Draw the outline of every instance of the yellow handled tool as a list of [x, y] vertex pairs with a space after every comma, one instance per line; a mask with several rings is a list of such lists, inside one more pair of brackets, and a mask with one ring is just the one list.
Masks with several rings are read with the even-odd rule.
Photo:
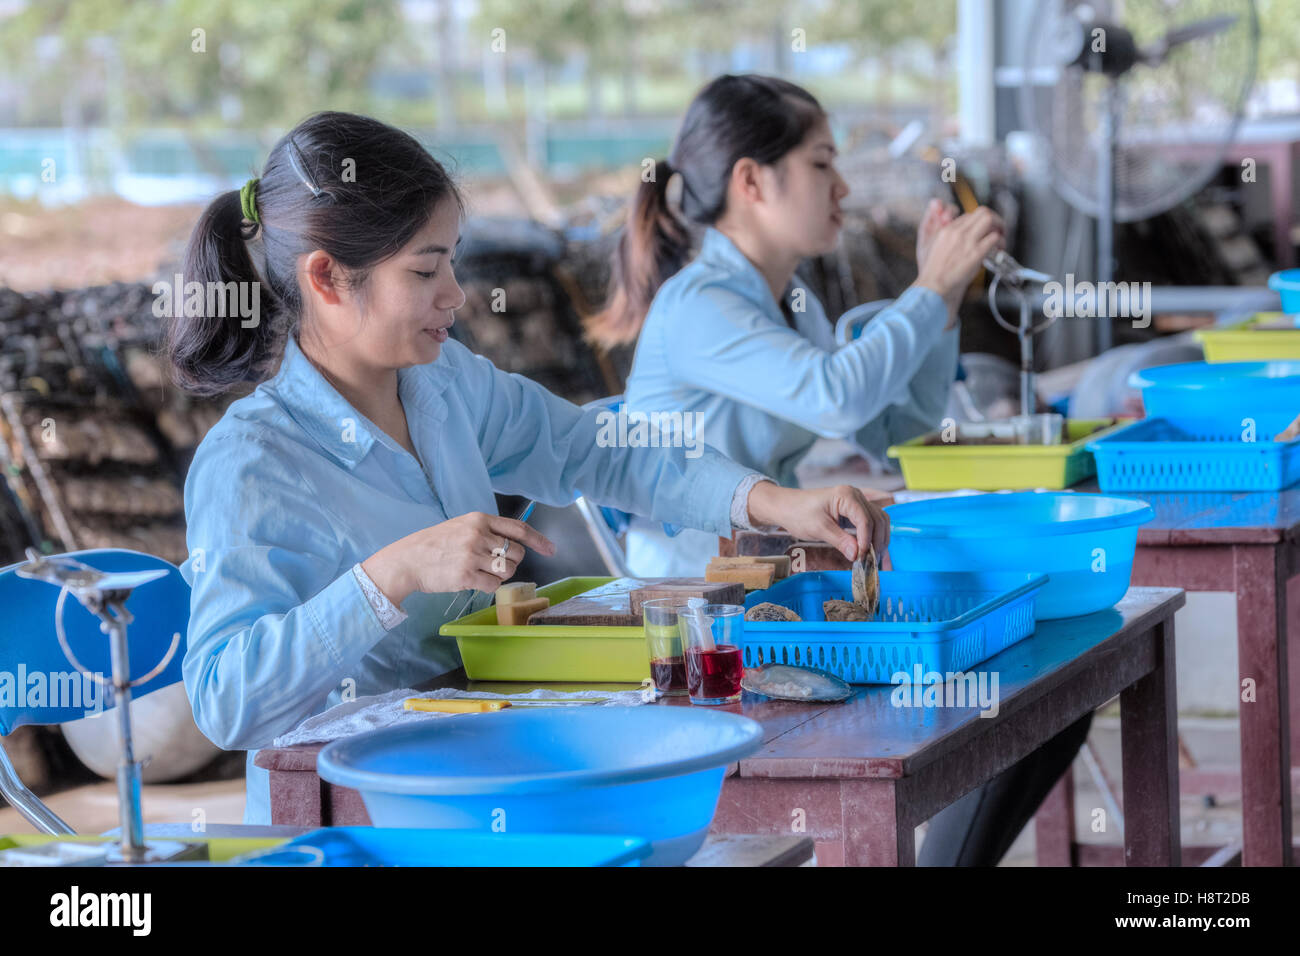
[[474, 713], [500, 711], [511, 706], [510, 702], [505, 700], [436, 699], [422, 698], [411, 698], [404, 701], [404, 708], [408, 710], [451, 713]]

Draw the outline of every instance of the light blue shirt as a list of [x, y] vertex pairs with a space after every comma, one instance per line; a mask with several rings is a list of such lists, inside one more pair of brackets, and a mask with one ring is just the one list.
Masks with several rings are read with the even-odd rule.
[[[279, 373], [231, 406], [199, 446], [185, 482], [188, 558], [180, 570], [192, 588], [188, 647], [182, 668], [198, 728], [223, 749], [249, 749], [247, 823], [270, 823], [266, 772], [252, 765], [253, 752], [317, 713], [348, 699], [416, 685], [460, 665], [455, 641], [436, 634], [457, 594], [413, 594], [403, 603], [407, 620], [386, 631], [350, 568], [401, 537], [471, 511], [497, 513], [493, 490], [563, 507], [580, 492], [594, 502], [715, 534], [730, 535], [732, 495], [749, 470], [708, 449], [689, 459], [684, 448], [600, 448], [597, 411], [585, 412], [522, 376], [503, 372], [450, 339], [435, 362], [398, 371], [399, 391], [418, 460], [353, 408], [289, 340]], [[491, 596], [479, 595], [473, 607], [486, 606]]]
[[[696, 258], [662, 285], [653, 301], [640, 334], [626, 389], [627, 409], [643, 412], [689, 411], [697, 413], [704, 441], [729, 457], [790, 487], [796, 486], [795, 468], [818, 437], [846, 438], [881, 460], [890, 444], [907, 440], [939, 425], [957, 369], [959, 329], [945, 330], [949, 315], [941, 297], [930, 289], [912, 288], [868, 322], [859, 339], [840, 347], [818, 297], [795, 279], [786, 293], [797, 328], [791, 328], [761, 271], [721, 231], [708, 226]], [[652, 522], [641, 520], [628, 533], [629, 562], [634, 572], [645, 575], [698, 573], [703, 565], [698, 552], [707, 545], [716, 554], [716, 541], [684, 531], [675, 542]]]

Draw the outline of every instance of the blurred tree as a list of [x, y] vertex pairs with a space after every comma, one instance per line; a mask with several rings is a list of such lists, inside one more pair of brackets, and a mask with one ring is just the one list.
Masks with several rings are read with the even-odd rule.
[[[117, 120], [129, 127], [164, 119], [199, 126], [238, 124], [251, 129], [282, 128], [319, 108], [364, 110], [371, 101], [370, 78], [377, 61], [405, 43], [400, 0], [44, 0], [6, 19], [0, 32], [0, 59], [35, 87], [58, 90], [80, 85], [83, 76], [121, 87], [104, 91]], [[33, 117], [38, 123], [51, 117]]]

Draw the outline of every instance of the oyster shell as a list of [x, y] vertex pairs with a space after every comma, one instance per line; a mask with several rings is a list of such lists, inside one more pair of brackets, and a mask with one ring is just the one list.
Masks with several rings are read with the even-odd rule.
[[821, 670], [776, 663], [768, 663], [759, 668], [745, 669], [742, 679], [742, 688], [750, 692], [777, 699], [799, 701], [841, 701], [852, 695], [853, 689], [840, 678]]
[[852, 564], [851, 579], [853, 600], [865, 609], [868, 620], [874, 619], [878, 610], [880, 593], [879, 588], [878, 561], [873, 545], [869, 545], [866, 555], [861, 556]]
[[770, 602], [762, 602], [754, 606], [744, 613], [745, 621], [784, 621], [797, 622], [802, 620], [798, 614], [783, 606]]
[[829, 622], [866, 622], [872, 620], [865, 607], [855, 602], [836, 599], [832, 599], [823, 602], [824, 619]]

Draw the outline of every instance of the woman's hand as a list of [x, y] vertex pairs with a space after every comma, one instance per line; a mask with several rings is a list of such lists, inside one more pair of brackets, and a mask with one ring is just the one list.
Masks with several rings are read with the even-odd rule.
[[950, 203], [945, 203], [937, 199], [931, 199], [918, 231], [916, 252], [918, 273], [924, 271], [935, 238], [942, 228], [957, 218], [960, 214], [959, 208]]
[[491, 594], [512, 576], [527, 547], [548, 557], [555, 554], [555, 544], [522, 521], [479, 512], [471, 512], [407, 536], [380, 550], [362, 563], [362, 568], [393, 604], [399, 604], [413, 592], [446, 593], [471, 588]]
[[[772, 525], [781, 527], [798, 538], [821, 541], [834, 546], [850, 561], [865, 553], [869, 544], [874, 546], [877, 556], [883, 554], [889, 543], [889, 518], [878, 504], [867, 500], [861, 490], [847, 485], [818, 489], [787, 489], [768, 480], [756, 484], [750, 492], [748, 505], [751, 521], [757, 525]], [[845, 518], [853, 525], [855, 532], [846, 531], [839, 524], [839, 518]]]
[[1284, 431], [1275, 436], [1274, 440], [1280, 442], [1290, 440], [1300, 436], [1300, 416], [1297, 417]]
[[[997, 214], [987, 207], [980, 207], [972, 213], [960, 216], [942, 225], [937, 225], [937, 212], [929, 228], [937, 230], [926, 244], [924, 263], [919, 262], [921, 237], [918, 235], [918, 276], [915, 285], [931, 289], [940, 295], [948, 307], [950, 316], [948, 328], [953, 326], [958, 308], [967, 289], [980, 269], [984, 258], [1004, 243], [1004, 223]], [[931, 220], [931, 213], [927, 212], [927, 220]]]

